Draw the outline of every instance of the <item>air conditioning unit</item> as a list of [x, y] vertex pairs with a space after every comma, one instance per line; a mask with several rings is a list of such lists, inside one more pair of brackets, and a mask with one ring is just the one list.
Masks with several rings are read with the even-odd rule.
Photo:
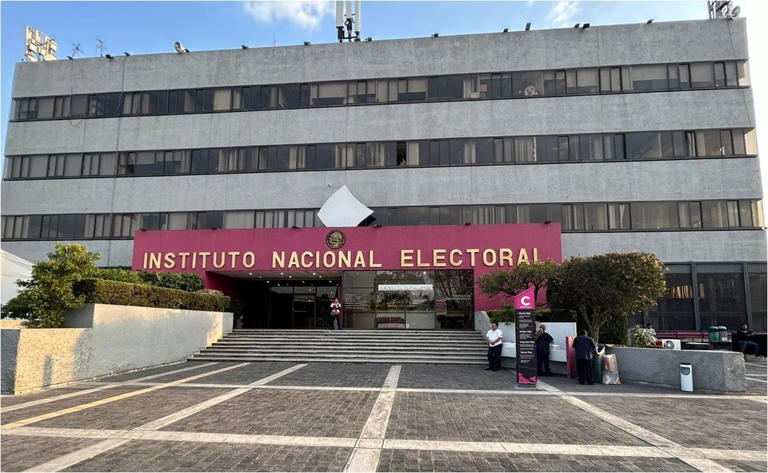
[[679, 350], [681, 350], [681, 341], [678, 339], [662, 339], [661, 342], [662, 342], [662, 346], [666, 349]]

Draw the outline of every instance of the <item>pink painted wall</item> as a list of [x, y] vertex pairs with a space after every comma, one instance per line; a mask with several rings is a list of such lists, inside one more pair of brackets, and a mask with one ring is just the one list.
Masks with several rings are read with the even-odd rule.
[[[280, 271], [287, 272], [295, 270], [377, 270], [474, 269], [475, 277], [499, 268], [499, 248], [511, 248], [515, 264], [522, 248], [532, 262], [535, 247], [539, 260], [551, 259], [558, 262], [562, 261], [561, 228], [559, 223], [543, 224], [406, 226], [402, 227], [367, 227], [339, 228], [347, 240], [340, 250], [332, 250], [326, 244], [326, 237], [334, 228], [194, 230], [136, 231], [134, 238], [133, 269], [172, 272], [196, 272], [206, 279], [206, 286], [227, 291], [227, 278], [215, 273], [225, 271]], [[335, 253], [351, 251], [353, 258], [357, 250], [363, 252], [366, 267], [339, 267], [338, 257], [335, 267], [329, 268], [314, 259], [318, 251], [322, 261], [324, 253], [330, 251]], [[287, 268], [291, 251], [313, 253], [304, 261], [314, 263], [308, 268]], [[499, 301], [485, 298], [475, 286], [475, 309], [480, 310], [499, 308]], [[431, 260], [435, 249], [446, 249], [445, 267], [434, 266]], [[286, 251], [285, 268], [273, 268], [273, 251]], [[402, 249], [413, 250], [413, 267], [401, 267], [401, 253]], [[450, 264], [448, 257], [452, 249], [462, 250], [461, 264], [456, 266]], [[482, 255], [485, 250], [496, 250], [496, 265], [488, 266], [491, 256], [484, 263]], [[150, 254], [161, 259], [160, 269], [145, 267], [145, 260], [151, 262]], [[473, 268], [467, 249], [480, 249]], [[423, 266], [416, 267], [416, 250], [421, 250]], [[373, 262], [382, 267], [369, 267], [369, 251], [374, 251]], [[181, 252], [191, 253], [186, 257], [185, 268], [181, 265]], [[204, 252], [209, 252], [204, 265], [202, 260]], [[192, 266], [193, 253], [198, 253]]]

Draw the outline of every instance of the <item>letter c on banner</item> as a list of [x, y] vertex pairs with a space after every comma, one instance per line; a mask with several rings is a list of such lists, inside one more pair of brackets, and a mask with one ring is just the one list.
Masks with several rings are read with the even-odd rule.
[[530, 306], [531, 304], [530, 299], [531, 301], [531, 297], [529, 296], [525, 296], [521, 298], [521, 303], [525, 306]]

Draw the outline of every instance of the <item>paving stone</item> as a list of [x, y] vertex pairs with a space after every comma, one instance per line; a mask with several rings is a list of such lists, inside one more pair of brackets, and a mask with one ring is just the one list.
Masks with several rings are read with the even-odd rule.
[[688, 447], [731, 449], [766, 449], [765, 440], [768, 436], [766, 425], [767, 405], [749, 400], [677, 398], [628, 398], [606, 397], [584, 397], [583, 400], [655, 433]]
[[0, 407], [6, 407], [30, 401], [43, 399], [94, 387], [95, 386], [78, 385], [70, 385], [62, 387], [57, 387], [25, 394], [7, 395], [0, 396]]
[[462, 394], [420, 393], [397, 392], [387, 430], [387, 438], [405, 439], [478, 441], [504, 441], [508, 442], [637, 445], [648, 445], [635, 437], [585, 412], [558, 398], [538, 396], [486, 396]]
[[[113, 375], [96, 378], [96, 381], [103, 382], [117, 382], [128, 381], [149, 376], [178, 370], [186, 368], [194, 368], [180, 373], [180, 378], [191, 376], [207, 371], [221, 368], [218, 363], [207, 367], [204, 363], [195, 363], [185, 362], [153, 368], [139, 370]], [[154, 382], [158, 379], [153, 379], [148, 382]]]
[[209, 444], [188, 442], [146, 441], [131, 441], [119, 447], [72, 466], [64, 471], [342, 471], [351, 452], [350, 448], [277, 446], [265, 445], [231, 444]]
[[358, 437], [370, 413], [379, 392], [316, 391], [268, 389], [270, 390], [254, 390], [226, 401], [214, 407], [167, 426], [162, 430], [171, 430], [191, 432], [205, 432], [313, 436], [346, 437]]
[[[266, 377], [296, 365], [299, 363], [287, 362], [258, 362], [253, 363], [214, 375], [208, 376], [192, 381], [193, 383], [212, 384], [230, 384], [247, 385]], [[217, 369], [224, 368], [238, 363], [222, 363], [218, 365]], [[305, 368], [300, 368], [299, 371]]]
[[696, 469], [678, 459], [666, 458], [577, 456], [573, 455], [547, 455], [504, 453], [488, 453], [415, 450], [395, 450], [383, 449], [381, 454], [377, 471], [385, 472], [393, 471], [563, 471], [697, 471]]
[[72, 407], [130, 392], [142, 389], [138, 387], [127, 387], [125, 388], [114, 388], [106, 389], [65, 399], [28, 407], [2, 414], [2, 424], [6, 424], [12, 422]]
[[227, 389], [170, 387], [90, 408], [77, 412], [31, 424], [35, 427], [72, 428], [93, 429], [127, 429], [134, 428], [208, 399], [230, 390]]
[[403, 388], [454, 389], [479, 390], [503, 390], [526, 389], [530, 388], [518, 388], [516, 381], [516, 371], [503, 369], [496, 372], [486, 371], [482, 365], [435, 365], [403, 364], [401, 370], [398, 387]]
[[[181, 380], [182, 379], [218, 370], [239, 364], [236, 362], [219, 362], [209, 366], [204, 366], [203, 363], [189, 362], [187, 364], [175, 365], [175, 369], [178, 369], [188, 367], [194, 367], [200, 365], [201, 368], [170, 374], [149, 380], [146, 382], [159, 383], [164, 383]], [[215, 375], [211, 375], [194, 380], [189, 382], [200, 383]], [[148, 374], [139, 377], [147, 376]]]
[[717, 463], [727, 467], [733, 471], [754, 472], [764, 472], [768, 471], [768, 462], [764, 461], [754, 461], [732, 460], [717, 460]]
[[23, 471], [93, 444], [100, 443], [100, 439], [57, 438], [3, 435], [0, 444], [0, 457], [2, 461], [2, 471]]
[[381, 387], [385, 380], [391, 365], [375, 363], [368, 364], [362, 363], [314, 363], [278, 379], [268, 384], [275, 385], [327, 386], [346, 387]]

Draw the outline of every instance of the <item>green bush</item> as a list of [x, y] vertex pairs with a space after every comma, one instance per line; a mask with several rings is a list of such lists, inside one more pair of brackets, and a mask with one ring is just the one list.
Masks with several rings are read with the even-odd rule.
[[575, 311], [562, 309], [542, 309], [535, 311], [535, 320], [538, 322], [577, 322], [577, 314]]
[[514, 323], [516, 319], [515, 318], [515, 311], [514, 306], [502, 302], [500, 309], [496, 309], [487, 311], [488, 316], [492, 323]]
[[230, 299], [226, 296], [211, 295], [204, 293], [193, 293], [180, 290], [149, 286], [144, 284], [137, 284], [88, 278], [76, 283], [74, 287], [74, 293], [79, 296], [83, 296], [86, 302], [91, 303], [153, 307], [177, 309], [211, 311], [227, 311], [230, 306]]
[[0, 309], [3, 318], [7, 317], [27, 319], [27, 327], [58, 328], [64, 326], [64, 313], [80, 308], [84, 302], [83, 298], [73, 294], [73, 285], [85, 278], [93, 277], [98, 271], [94, 263], [100, 257], [99, 253], [88, 252], [86, 248], [79, 244], [69, 244], [55, 243], [55, 251], [48, 254], [48, 260], [34, 263], [30, 280], [18, 280], [17, 284], [21, 289], [16, 297], [12, 299]]
[[138, 276], [142, 282], [158, 287], [172, 289], [176, 289], [188, 292], [195, 292], [203, 289], [204, 283], [202, 279], [199, 275], [192, 273], [161, 273], [137, 272]]
[[138, 273], [133, 271], [116, 268], [99, 268], [97, 274], [95, 275], [95, 279], [115, 281], [139, 284], [143, 282]]

